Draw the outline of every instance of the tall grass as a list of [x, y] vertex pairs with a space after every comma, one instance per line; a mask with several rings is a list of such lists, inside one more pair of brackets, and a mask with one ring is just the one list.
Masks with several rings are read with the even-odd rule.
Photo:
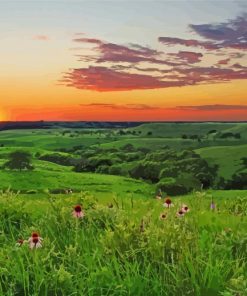
[[[33, 200], [33, 208], [26, 207], [26, 201], [10, 191], [0, 194], [0, 295], [6, 296], [15, 295], [31, 296], [78, 295], [151, 295], [197, 295], [214, 296], [247, 295], [246, 262], [247, 247], [246, 218], [247, 198], [234, 198], [217, 204], [220, 211], [210, 211], [210, 195], [195, 194], [182, 199], [174, 199], [175, 206], [169, 210], [162, 207], [162, 203], [158, 200], [136, 199], [127, 198], [123, 200], [115, 196], [105, 204], [100, 203], [94, 196], [87, 192], [72, 195], [63, 199], [47, 194], [46, 207], [39, 208], [39, 201]], [[34, 230], [38, 232], [44, 240], [42, 249], [30, 250], [27, 243], [19, 247], [15, 244], [19, 238], [28, 238]], [[77, 219], [72, 216], [72, 207], [76, 204], [82, 204], [86, 214], [83, 219]], [[176, 212], [183, 202], [187, 202], [191, 210], [184, 217], [176, 218]], [[165, 211], [168, 217], [164, 220], [159, 219], [159, 214]], [[113, 207], [108, 207], [107, 203], [112, 203]]]

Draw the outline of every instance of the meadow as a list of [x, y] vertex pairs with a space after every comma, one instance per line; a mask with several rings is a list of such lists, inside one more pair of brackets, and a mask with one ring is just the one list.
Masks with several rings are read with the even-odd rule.
[[[242, 159], [246, 157], [247, 131], [247, 124], [189, 124], [184, 126], [173, 124], [144, 124], [133, 128], [109, 129], [71, 129], [61, 128], [0, 131], [0, 296], [21, 295], [27, 296], [80, 295], [145, 295], [237, 296], [247, 296], [247, 233], [247, 190], [221, 190], [214, 188], [195, 189], [184, 195], [169, 195], [173, 206], [163, 207], [168, 197], [167, 192], [162, 192], [162, 198], [157, 200], [157, 184], [146, 179], [115, 175], [90, 171], [76, 172], [73, 165], [83, 156], [94, 162], [97, 153], [100, 159], [107, 157], [117, 159], [121, 153], [128, 155], [132, 162], [118, 160], [120, 166], [126, 169], [136, 165], [135, 157], [156, 157], [168, 147], [177, 151], [177, 155], [184, 155], [184, 149], [192, 150], [211, 165], [218, 165], [217, 177], [231, 178], [235, 174], [244, 169]], [[3, 168], [10, 154], [17, 150], [27, 151], [31, 156], [33, 170], [12, 170]], [[56, 159], [46, 160], [41, 156], [54, 154], [74, 160], [71, 164], [56, 163]], [[41, 239], [42, 248], [30, 248], [30, 239], [35, 232]], [[83, 217], [75, 217], [73, 213], [77, 204], [82, 207]], [[222, 134], [240, 133], [240, 138], [236, 137], [222, 138]], [[122, 152], [121, 147], [127, 144], [132, 144], [129, 151]], [[190, 211], [179, 212], [186, 205]], [[137, 150], [144, 147], [150, 152]], [[196, 134], [197, 138], [188, 138]]]

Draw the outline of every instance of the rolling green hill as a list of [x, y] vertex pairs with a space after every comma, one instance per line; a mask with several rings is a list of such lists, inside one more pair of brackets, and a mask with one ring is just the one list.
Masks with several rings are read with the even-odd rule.
[[195, 134], [200, 135], [205, 135], [210, 131], [215, 129], [219, 132], [226, 130], [233, 129], [237, 128], [247, 132], [247, 123], [223, 123], [207, 122], [205, 123], [151, 123], [143, 124], [139, 126], [134, 128], [130, 128], [129, 130], [136, 131], [137, 133], [140, 131], [142, 135], [146, 135], [148, 132], [152, 132], [154, 137], [169, 137], [174, 138], [181, 137], [182, 134], [186, 134], [191, 135]]
[[70, 171], [70, 168], [57, 165], [52, 163], [42, 161], [34, 163], [36, 169], [33, 171], [14, 171], [0, 170], [0, 189], [5, 189], [9, 187], [14, 190], [29, 191], [34, 190], [38, 192], [42, 192], [45, 190], [64, 190], [68, 188], [71, 188], [76, 191], [106, 192], [111, 193], [115, 192], [123, 195], [129, 192], [132, 192], [138, 194], [150, 194], [154, 191], [154, 187], [144, 182], [129, 178], [117, 176], [99, 174], [89, 173], [77, 173]]
[[72, 132], [67, 134], [63, 134], [63, 129], [54, 129], [50, 130], [22, 130], [0, 131], [0, 145], [4, 145], [4, 147], [31, 147], [43, 149], [48, 150], [52, 150], [64, 148], [72, 148], [73, 146], [82, 145], [86, 147], [96, 144], [108, 142], [112, 141], [112, 139], [108, 139], [98, 134], [90, 134], [82, 130], [80, 134], [75, 134], [73, 130]]
[[241, 158], [246, 157], [247, 155], [247, 145], [242, 145], [238, 146], [224, 146], [208, 147], [195, 150], [203, 158], [210, 164], [215, 164], [219, 166], [219, 172], [218, 170], [219, 175], [227, 179], [228, 179], [237, 171], [243, 167], [241, 160]]

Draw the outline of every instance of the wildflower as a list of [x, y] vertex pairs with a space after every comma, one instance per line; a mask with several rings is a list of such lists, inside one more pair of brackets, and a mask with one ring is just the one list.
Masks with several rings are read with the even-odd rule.
[[162, 220], [166, 219], [167, 216], [166, 213], [161, 213], [160, 216], [161, 221]]
[[85, 214], [84, 213], [81, 206], [80, 205], [76, 205], [74, 208], [73, 215], [74, 217], [79, 218], [83, 218]]
[[174, 206], [170, 198], [166, 198], [164, 204], [163, 205], [164, 207], [168, 207], [169, 208]]
[[31, 236], [28, 240], [29, 246], [31, 249], [36, 248], [41, 248], [42, 246], [42, 240], [43, 240], [39, 235], [37, 232], [33, 232]]
[[190, 211], [189, 207], [187, 205], [183, 205], [181, 209], [184, 213], [186, 213]]
[[216, 207], [215, 203], [212, 201], [210, 205], [210, 209], [214, 210]]
[[162, 198], [162, 192], [160, 189], [155, 198], [159, 200], [163, 199]]
[[183, 209], [180, 210], [176, 213], [177, 217], [182, 217], [186, 214], [181, 210]]
[[159, 200], [161, 200], [162, 197], [158, 194], [158, 196], [157, 194], [155, 198]]
[[26, 241], [22, 239], [18, 239], [16, 245], [17, 246], [21, 247]]

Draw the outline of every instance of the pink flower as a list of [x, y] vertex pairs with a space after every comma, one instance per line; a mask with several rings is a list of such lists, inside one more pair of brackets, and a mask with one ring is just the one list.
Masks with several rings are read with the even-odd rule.
[[39, 248], [43, 247], [42, 246], [42, 240], [43, 240], [39, 235], [37, 232], [33, 232], [31, 236], [28, 240], [29, 245], [30, 249]]
[[180, 210], [176, 213], [177, 217], [182, 217], [186, 214], [181, 210]]
[[85, 214], [84, 213], [81, 206], [80, 205], [76, 205], [74, 208], [73, 215], [74, 217], [79, 218], [83, 218]]
[[187, 205], [183, 205], [181, 209], [183, 212], [184, 213], [186, 213], [190, 211], [189, 207]]
[[163, 206], [169, 208], [174, 206], [170, 198], [166, 198], [164, 203]]

